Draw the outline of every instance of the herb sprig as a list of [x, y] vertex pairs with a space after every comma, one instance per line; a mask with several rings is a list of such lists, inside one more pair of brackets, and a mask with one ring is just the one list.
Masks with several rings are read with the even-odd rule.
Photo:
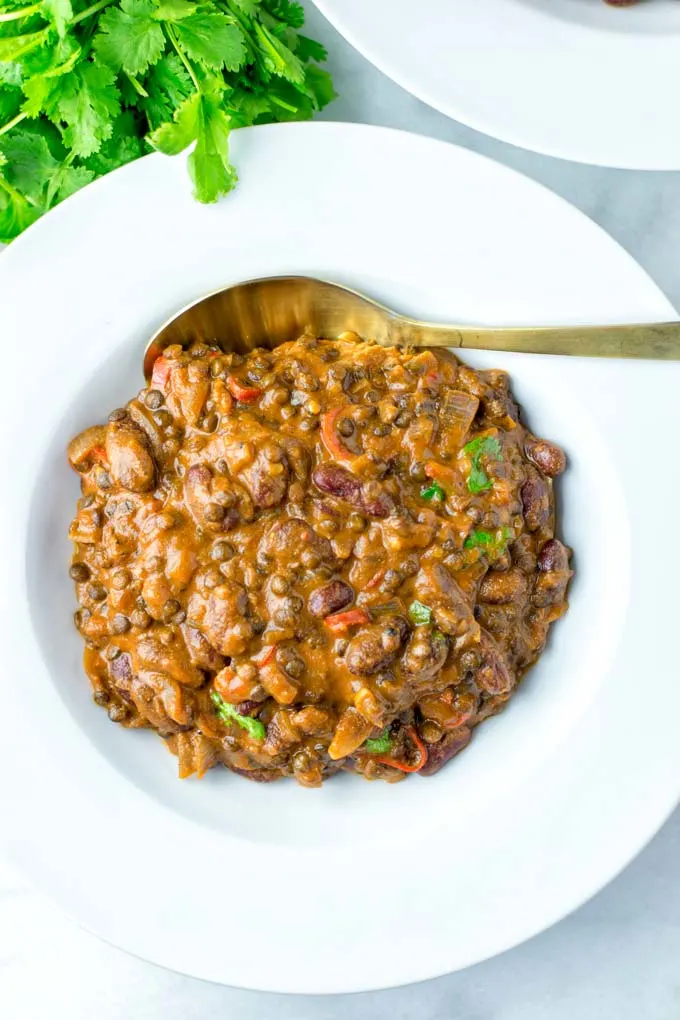
[[229, 133], [235, 127], [309, 118], [335, 97], [331, 77], [318, 64], [327, 58], [324, 47], [300, 33], [305, 17], [302, 7], [291, 0], [104, 0], [88, 4], [87, 0], [0, 0], [0, 242], [10, 241], [46, 211], [94, 179], [152, 150], [174, 155], [196, 143], [187, 161], [197, 200], [212, 203], [235, 187], [237, 174], [229, 159]]

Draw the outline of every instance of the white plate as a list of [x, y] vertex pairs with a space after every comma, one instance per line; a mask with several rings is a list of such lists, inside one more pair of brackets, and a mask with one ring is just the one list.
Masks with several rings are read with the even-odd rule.
[[583, 162], [625, 168], [679, 170], [680, 166], [680, 129], [677, 116], [680, 80], [680, 4], [675, 0], [650, 0], [629, 8], [614, 8], [598, 0], [418, 0], [313, 0], [335, 27], [378, 68], [425, 102], [456, 119], [490, 135], [528, 149]]
[[201, 782], [176, 780], [175, 763], [155, 736], [114, 727], [90, 699], [71, 613], [74, 607], [66, 533], [78, 488], [63, 455], [68, 437], [137, 390], [143, 341], [172, 309], [227, 282], [279, 273], [310, 273], [355, 285], [407, 311], [433, 317], [516, 323], [669, 317], [672, 308], [633, 260], [584, 216], [541, 187], [479, 156], [435, 141], [380, 129], [323, 123], [259, 128], [239, 133], [233, 144], [243, 183], [229, 199], [211, 208], [192, 201], [183, 162], [151, 156], [87, 188], [28, 231], [0, 259], [3, 359], [0, 561], [3, 565], [2, 741], [2, 848], [86, 928], [135, 954], [188, 974], [249, 988], [295, 992], [357, 991], [425, 979], [489, 957], [543, 929], [590, 896], [629, 861], [668, 816], [680, 793], [680, 687], [671, 657], [677, 606], [673, 596], [680, 556], [671, 518], [679, 499], [676, 460], [678, 367], [482, 354], [468, 360], [508, 368], [534, 429], [564, 444], [572, 463], [561, 490], [565, 536], [577, 552], [572, 608], [506, 714], [483, 725], [469, 750], [437, 777], [390, 786], [344, 776], [313, 792], [285, 782], [259, 787], [221, 770]]

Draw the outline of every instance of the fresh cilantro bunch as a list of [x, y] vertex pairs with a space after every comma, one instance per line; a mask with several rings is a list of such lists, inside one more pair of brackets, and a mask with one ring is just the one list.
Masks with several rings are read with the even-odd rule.
[[104, 0], [92, 4], [85, 0], [0, 0], [0, 241], [10, 241], [46, 211], [90, 181], [154, 149], [174, 155], [196, 142], [188, 161], [196, 199], [212, 203], [232, 189], [238, 177], [229, 159], [228, 139], [232, 128], [275, 121], [308, 119], [335, 97], [330, 75], [317, 65], [327, 57], [324, 47], [298, 32], [304, 21], [303, 7], [291, 0]]

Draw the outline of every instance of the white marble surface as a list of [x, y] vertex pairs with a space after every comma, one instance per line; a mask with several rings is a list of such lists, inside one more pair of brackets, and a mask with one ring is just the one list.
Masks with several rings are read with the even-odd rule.
[[[0, 1016], [5, 1020], [209, 1020], [266, 1020], [274, 1015], [289, 1020], [473, 1020], [680, 1020], [680, 811], [676, 815], [625, 873], [574, 915], [532, 941], [489, 962], [436, 981], [382, 993], [328, 998], [274, 997], [213, 986], [161, 970], [104, 945], [60, 914], [0, 860]], [[480, 135], [427, 108], [377, 72], [353, 50], [311, 8], [307, 31], [326, 42], [341, 99], [327, 112], [328, 118], [383, 124], [428, 134], [476, 149], [539, 180], [581, 208], [603, 226], [640, 261], [676, 304], [680, 307], [680, 277], [677, 254], [680, 243], [680, 174], [649, 174], [589, 168], [526, 153]]]

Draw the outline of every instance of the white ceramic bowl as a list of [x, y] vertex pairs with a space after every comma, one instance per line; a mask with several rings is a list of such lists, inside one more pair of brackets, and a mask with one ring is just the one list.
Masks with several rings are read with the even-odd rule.
[[673, 311], [641, 270], [599, 229], [548, 191], [478, 156], [426, 139], [375, 129], [317, 123], [240, 132], [234, 146], [243, 179], [236, 194], [214, 208], [197, 207], [190, 198], [182, 162], [149, 157], [88, 188], [27, 232], [0, 259], [6, 388], [0, 406], [5, 495], [2, 501], [3, 711], [10, 722], [0, 743], [3, 824], [0, 846], [86, 927], [134, 953], [196, 976], [258, 989], [319, 992], [362, 990], [426, 978], [482, 959], [531, 936], [583, 901], [626, 864], [669, 814], [680, 791], [680, 748], [676, 735], [680, 690], [672, 669], [672, 580], [680, 555], [658, 522], [680, 496], [670, 457], [678, 425], [678, 366], [477, 354], [467, 360], [477, 365], [506, 367], [533, 429], [566, 447], [571, 465], [559, 490], [564, 536], [576, 551], [570, 614], [556, 625], [549, 647], [504, 714], [482, 725], [466, 753], [436, 777], [389, 786], [342, 775], [315, 792], [284, 782], [258, 787], [224, 771], [179, 783], [174, 762], [155, 735], [115, 727], [92, 702], [81, 666], [66, 534], [79, 488], [63, 454], [69, 437], [127, 399], [140, 385], [143, 342], [173, 308], [230, 281], [286, 272], [310, 273], [355, 285], [407, 312], [474, 321], [540, 322], [668, 317]]
[[314, 0], [319, 8], [342, 34], [376, 66], [423, 101], [465, 124], [515, 145], [564, 158], [608, 166], [655, 170], [680, 169], [680, 140], [676, 112], [680, 86], [680, 4], [675, 0], [648, 0], [627, 8], [608, 6], [600, 0], [418, 0]]

